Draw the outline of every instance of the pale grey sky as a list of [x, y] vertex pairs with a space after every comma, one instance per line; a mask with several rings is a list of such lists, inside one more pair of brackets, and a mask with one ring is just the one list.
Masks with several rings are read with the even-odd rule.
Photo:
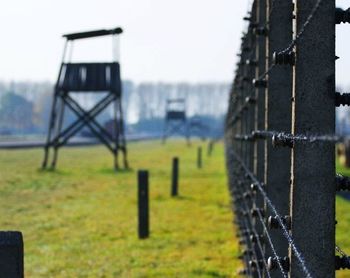
[[[244, 24], [242, 18], [246, 13], [249, 0], [8, 0], [0, 4], [0, 32], [2, 37], [0, 44], [0, 80], [32, 80], [36, 81], [47, 80], [54, 81], [57, 74], [64, 40], [60, 38], [63, 33], [121, 26], [125, 31], [121, 38], [122, 77], [138, 81], [188, 81], [192, 82], [205, 81], [231, 81]], [[337, 78], [340, 83], [350, 85], [347, 76], [350, 54], [348, 50], [350, 25], [338, 26], [338, 48], [337, 53], [342, 59], [337, 62]], [[110, 50], [110, 41], [83, 42], [75, 47], [78, 58], [94, 56], [106, 58]], [[350, 6], [350, 0], [337, 0], [339, 6]], [[91, 44], [93, 51], [87, 49]]]

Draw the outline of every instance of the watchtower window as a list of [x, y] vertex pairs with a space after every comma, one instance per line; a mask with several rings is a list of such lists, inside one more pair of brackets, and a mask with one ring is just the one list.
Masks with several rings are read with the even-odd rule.
[[94, 91], [98, 92], [105, 91], [111, 91], [115, 93], [120, 93], [121, 89], [120, 70], [119, 63], [63, 63], [58, 80], [57, 90], [79, 92]]

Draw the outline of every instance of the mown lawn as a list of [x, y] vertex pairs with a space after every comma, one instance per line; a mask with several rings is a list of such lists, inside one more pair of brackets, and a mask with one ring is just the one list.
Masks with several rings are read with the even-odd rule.
[[[165, 145], [155, 142], [134, 143], [129, 145], [131, 171], [115, 173], [111, 168], [113, 159], [103, 147], [75, 148], [61, 149], [57, 172], [43, 172], [38, 169], [42, 158], [42, 150], [0, 151], [0, 230], [19, 230], [23, 232], [25, 244], [25, 267], [26, 277], [234, 277], [239, 263], [236, 257], [238, 253], [236, 241], [232, 227], [232, 220], [227, 189], [222, 143], [215, 145], [213, 156], [209, 158], [204, 154], [204, 166], [202, 170], [196, 169], [196, 152], [199, 141], [188, 148], [183, 141], [172, 141]], [[136, 176], [137, 169], [148, 169], [150, 173], [150, 199], [151, 237], [146, 240], [138, 240], [137, 235], [136, 211], [137, 207]], [[171, 160], [172, 156], [180, 156], [180, 198], [170, 198], [170, 176]], [[345, 237], [342, 246], [349, 247], [350, 240]]]
[[[340, 248], [344, 250], [350, 257], [350, 202], [342, 197], [337, 197], [336, 204], [336, 217], [337, 221], [336, 230], [336, 242]], [[337, 163], [337, 173], [339, 173], [350, 177], [350, 170]], [[344, 270], [342, 271], [337, 271], [336, 277], [342, 278], [346, 278], [350, 277], [350, 270]]]

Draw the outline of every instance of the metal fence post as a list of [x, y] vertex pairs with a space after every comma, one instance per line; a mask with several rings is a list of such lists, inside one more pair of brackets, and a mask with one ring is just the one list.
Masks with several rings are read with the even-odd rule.
[[173, 197], [178, 195], [178, 179], [179, 165], [179, 161], [177, 157], [174, 157], [172, 161], [172, 175], [171, 192], [171, 196]]
[[[335, 143], [323, 142], [308, 144], [296, 141], [292, 153], [292, 177], [291, 200], [292, 235], [314, 277], [334, 277], [335, 272]], [[323, 1], [311, 21], [309, 16], [319, 0], [296, 0], [296, 33], [302, 32], [305, 22], [309, 21], [307, 28], [297, 41], [296, 50], [296, 58], [293, 94], [293, 123], [292, 130], [294, 134], [334, 134], [335, 128], [335, 1]], [[295, 277], [305, 277], [293, 251], [292, 255], [290, 276]]]
[[202, 147], [198, 147], [197, 152], [197, 168], [200, 169], [202, 168]]
[[0, 234], [0, 276], [6, 278], [24, 278], [24, 261], [23, 238], [21, 232], [11, 231], [1, 231]]
[[214, 146], [214, 140], [210, 140], [208, 143], [207, 150], [207, 155], [209, 158], [212, 154]]
[[[266, 130], [291, 133], [291, 108], [292, 86], [293, 78], [291, 65], [282, 65], [274, 67], [268, 75], [268, 88], [266, 92], [266, 102], [267, 106], [266, 115]], [[270, 138], [265, 141], [266, 147], [266, 174], [265, 181], [267, 194], [276, 207], [280, 214], [284, 216], [289, 214], [290, 173], [291, 161], [291, 150], [288, 148], [273, 148]], [[272, 63], [273, 52], [284, 49], [292, 40], [293, 0], [269, 0], [267, 9], [268, 19], [268, 37], [267, 46], [270, 66]], [[280, 230], [269, 230], [270, 234], [273, 239], [274, 244], [277, 254], [282, 257], [288, 256], [288, 243]], [[273, 256], [271, 248], [267, 243], [265, 252], [267, 257]], [[273, 216], [273, 214], [267, 205], [264, 205], [268, 216]], [[272, 272], [271, 277], [280, 277], [280, 273], [276, 272]]]
[[138, 235], [140, 239], [144, 239], [149, 237], [149, 178], [148, 171], [143, 170], [139, 170], [138, 173]]

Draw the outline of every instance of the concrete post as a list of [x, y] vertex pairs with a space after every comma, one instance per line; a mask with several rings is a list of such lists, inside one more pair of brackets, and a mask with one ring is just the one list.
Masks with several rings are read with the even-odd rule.
[[174, 157], [172, 161], [172, 173], [171, 190], [171, 196], [173, 197], [178, 196], [178, 183], [179, 165], [179, 159], [176, 157]]
[[[278, 65], [268, 74], [268, 88], [266, 92], [266, 101], [267, 105], [266, 116], [266, 130], [287, 132], [291, 134], [291, 119], [292, 107], [291, 103], [293, 78], [291, 65]], [[291, 150], [288, 148], [274, 148], [270, 140], [266, 140], [266, 174], [265, 181], [267, 194], [279, 212], [283, 216], [289, 214], [290, 172], [291, 162]], [[272, 0], [269, 0], [267, 9], [268, 19], [268, 31], [267, 52], [271, 66], [273, 53], [283, 50], [292, 40], [292, 36], [293, 4], [292, 0], [280, 0], [274, 1], [272, 9]], [[270, 234], [273, 240], [277, 254], [281, 257], [288, 256], [288, 244], [281, 231], [282, 230], [269, 230]], [[266, 243], [266, 257], [274, 256], [270, 247]], [[267, 216], [272, 215], [269, 206], [265, 205]], [[271, 277], [280, 277], [280, 273], [277, 271], [271, 273]]]
[[[266, 36], [256, 34], [256, 57], [258, 64], [256, 71], [255, 78], [258, 79], [262, 74], [266, 72]], [[256, 117], [255, 122], [255, 130], [265, 130], [265, 88], [259, 86], [256, 90], [256, 98], [257, 102], [255, 116]], [[260, 181], [264, 181], [265, 175], [265, 146], [263, 141], [257, 140], [255, 144], [255, 151], [256, 157], [254, 173]], [[258, 28], [262, 28], [266, 26], [266, 0], [257, 0], [257, 18]]]
[[197, 168], [200, 169], [202, 168], [202, 147], [198, 147], [197, 152]]
[[0, 234], [0, 277], [7, 278], [24, 278], [24, 259], [23, 240], [22, 233], [13, 231], [1, 231]]
[[149, 237], [149, 188], [148, 171], [147, 171], [142, 170], [138, 171], [138, 235], [140, 239], [144, 239]]
[[[335, 160], [335, 145], [327, 142], [310, 144], [296, 143], [292, 152], [292, 176], [291, 201], [292, 233], [296, 245], [300, 250], [313, 277], [334, 277], [335, 273]], [[293, 123], [292, 130], [294, 134], [335, 134], [335, 102], [334, 98], [335, 86], [335, 1], [323, 1], [315, 15], [298, 41], [296, 48], [296, 63], [294, 68], [293, 109]], [[300, 32], [318, 0], [296, 0], [296, 33]], [[306, 277], [292, 251], [290, 277]]]

